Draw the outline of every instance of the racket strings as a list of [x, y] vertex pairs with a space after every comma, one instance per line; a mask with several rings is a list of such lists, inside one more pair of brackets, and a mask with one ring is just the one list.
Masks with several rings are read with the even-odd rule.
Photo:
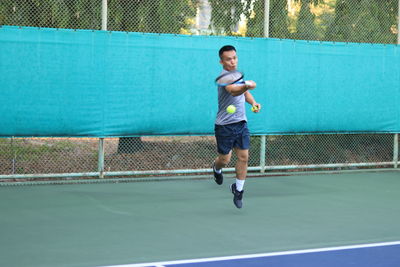
[[229, 71], [219, 76], [215, 79], [215, 83], [219, 86], [225, 86], [233, 84], [242, 84], [244, 83], [243, 78], [244, 78], [244, 74], [238, 71]]

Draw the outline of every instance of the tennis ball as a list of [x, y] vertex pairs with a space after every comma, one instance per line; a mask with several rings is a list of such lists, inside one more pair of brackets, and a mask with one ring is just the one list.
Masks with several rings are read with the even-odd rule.
[[228, 112], [226, 113], [232, 114], [236, 112], [236, 107], [233, 105], [229, 105], [226, 110]]
[[258, 110], [258, 107], [256, 106], [252, 106], [251, 109], [252, 112], [254, 112]]

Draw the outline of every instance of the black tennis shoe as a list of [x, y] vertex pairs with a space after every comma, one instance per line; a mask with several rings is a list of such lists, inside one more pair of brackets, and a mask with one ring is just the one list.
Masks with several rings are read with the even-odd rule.
[[242, 208], [242, 202], [243, 194], [244, 190], [240, 191], [237, 191], [235, 182], [230, 186], [232, 194], [234, 195], [233, 200], [233, 202], [238, 209]]
[[214, 179], [217, 184], [220, 185], [223, 183], [223, 176], [222, 171], [219, 173], [216, 172], [215, 167], [215, 163], [214, 161], [212, 168], [213, 169]]

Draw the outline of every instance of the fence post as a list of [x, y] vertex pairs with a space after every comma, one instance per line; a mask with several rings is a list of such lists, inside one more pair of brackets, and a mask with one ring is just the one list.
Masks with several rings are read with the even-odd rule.
[[102, 30], [106, 31], [107, 29], [108, 20], [107, 18], [108, 10], [107, 1], [109, 0], [102, 0], [102, 13], [101, 11], [102, 16], [101, 20], [102, 24], [101, 29]]
[[394, 134], [394, 143], [393, 156], [394, 168], [397, 168], [398, 166], [398, 156], [399, 150], [397, 149], [399, 149], [398, 145], [399, 147], [398, 133]]
[[98, 153], [98, 167], [99, 177], [100, 179], [104, 178], [104, 138], [99, 138]]
[[[261, 173], [263, 173], [265, 172], [266, 160], [266, 136], [264, 135], [261, 136], [260, 149], [260, 161]], [[269, 19], [270, 7], [270, 0], [264, 0], [264, 37], [267, 38], [269, 37], [269, 23], [270, 17]]]
[[16, 150], [14, 146], [14, 137], [11, 137], [11, 141], [12, 157], [13, 157], [12, 160], [12, 174], [16, 174]]
[[261, 173], [263, 173], [265, 172], [266, 160], [266, 136], [264, 135], [261, 136], [260, 149], [260, 161]]
[[270, 17], [269, 19], [270, 7], [270, 0], [264, 0], [264, 37], [267, 38], [269, 37], [269, 23]]

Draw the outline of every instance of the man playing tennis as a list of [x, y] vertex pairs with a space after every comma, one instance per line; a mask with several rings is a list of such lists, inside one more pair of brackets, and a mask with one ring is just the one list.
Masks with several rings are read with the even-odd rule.
[[[250, 135], [247, 126], [247, 120], [245, 108], [245, 101], [253, 106], [254, 112], [259, 112], [262, 106], [257, 103], [252, 95], [249, 91], [256, 88], [256, 83], [253, 81], [243, 81], [239, 79], [242, 77], [241, 73], [236, 71], [238, 60], [235, 47], [228, 45], [222, 47], [219, 51], [220, 63], [223, 69], [218, 79], [224, 80], [219, 82], [218, 91], [218, 111], [215, 123], [215, 135], [217, 143], [218, 156], [213, 165], [213, 170], [215, 181], [220, 186], [223, 182], [222, 168], [226, 166], [230, 161], [233, 149], [238, 159], [235, 167], [236, 173], [236, 183], [233, 183], [230, 187], [233, 194], [233, 202], [237, 208], [242, 208], [243, 189], [247, 173], [250, 141]], [[226, 109], [229, 105], [234, 105], [236, 109], [235, 113], [228, 113]], [[228, 82], [236, 82], [231, 84]]]

